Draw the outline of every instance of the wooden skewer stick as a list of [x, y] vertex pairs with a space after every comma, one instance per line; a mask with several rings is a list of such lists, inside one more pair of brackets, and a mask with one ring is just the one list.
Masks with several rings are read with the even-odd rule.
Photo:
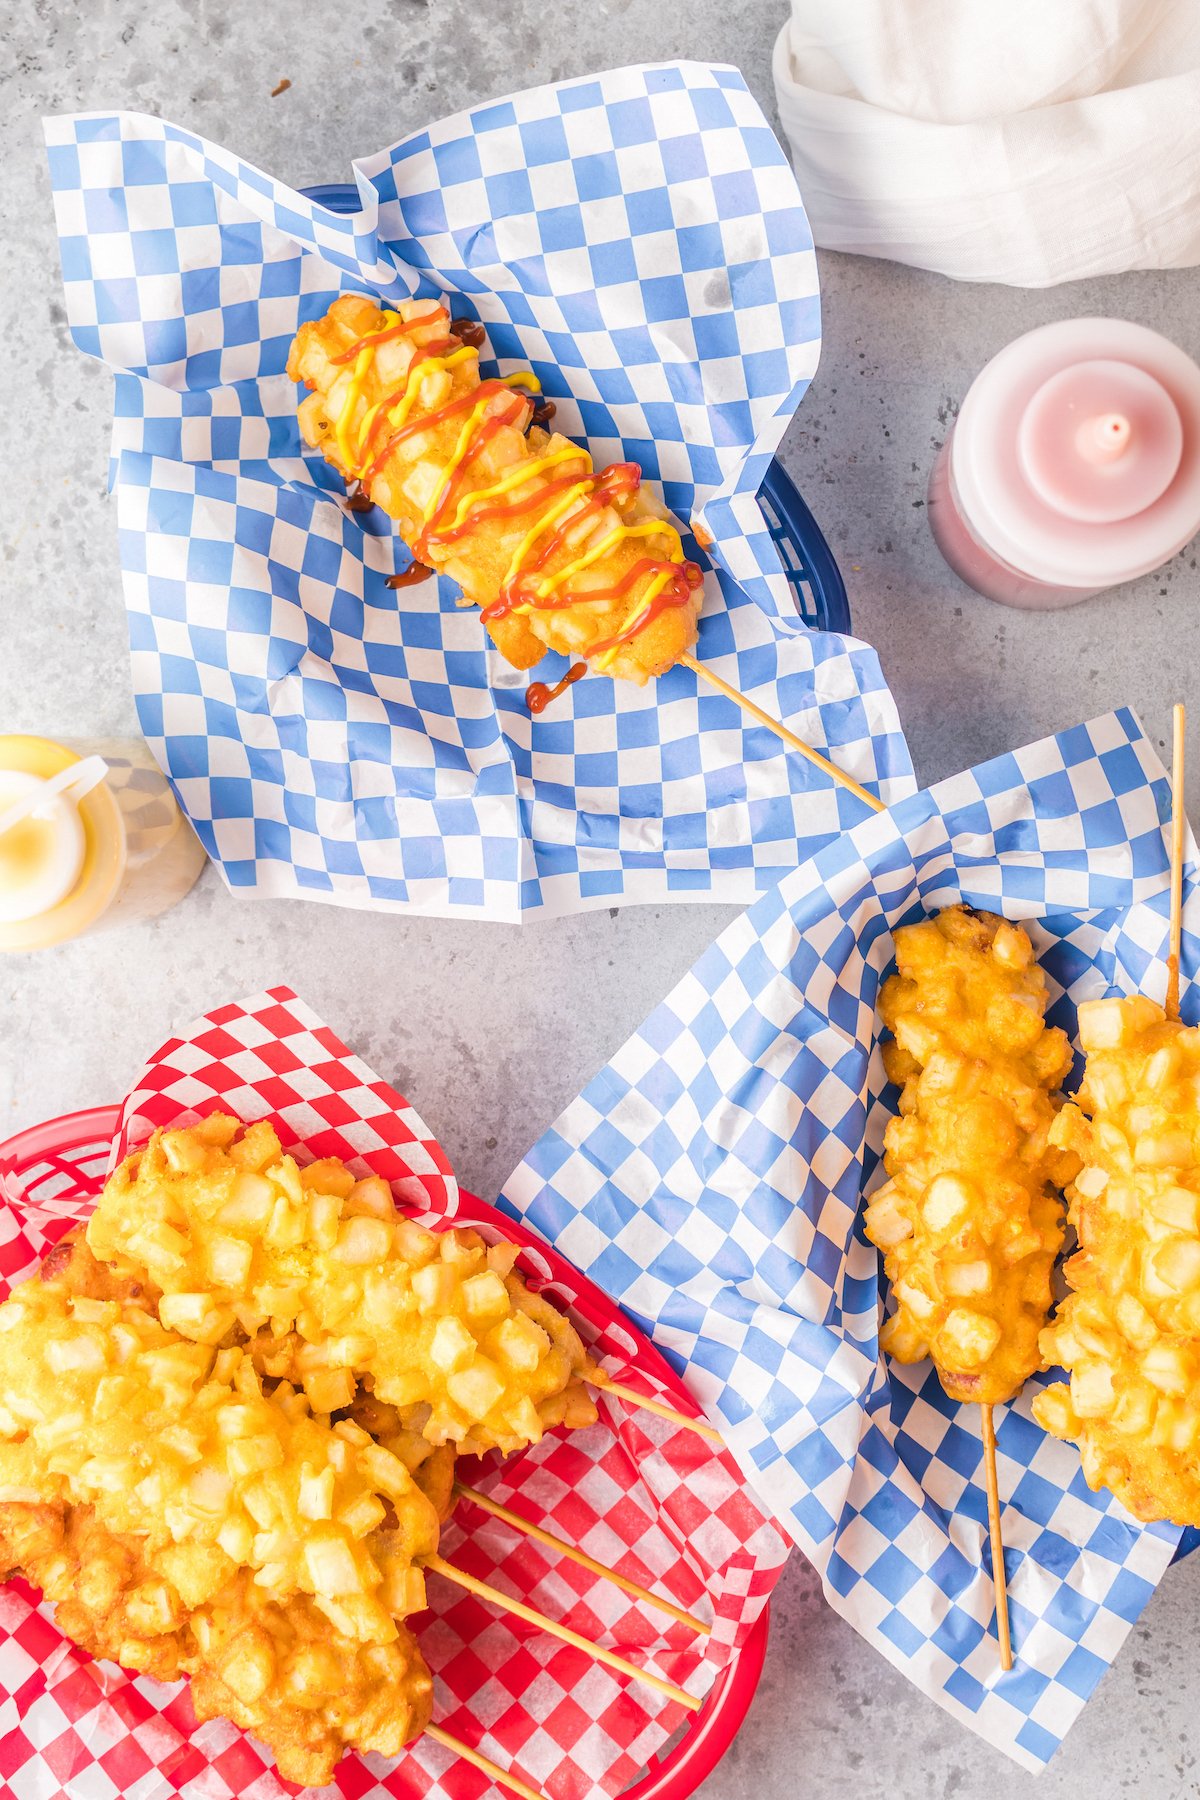
[[665, 1403], [610, 1380], [600, 1371], [593, 1381], [602, 1391], [624, 1400], [631, 1405], [651, 1412], [683, 1428], [690, 1430], [724, 1448], [724, 1440], [718, 1430], [706, 1422], [683, 1414]]
[[684, 651], [677, 660], [737, 705], [758, 723], [771, 731], [789, 747], [803, 756], [875, 811], [885, 811], [884, 803], [864, 788], [852, 777], [814, 748], [807, 744], [778, 720], [692, 655]]
[[545, 1800], [541, 1794], [518, 1777], [505, 1770], [481, 1752], [468, 1745], [432, 1722], [425, 1727], [425, 1734], [453, 1754], [472, 1764], [497, 1784], [521, 1796], [521, 1800]]
[[466, 1590], [581, 1650], [629, 1678], [651, 1687], [691, 1711], [699, 1711], [702, 1702], [675, 1685], [573, 1631], [568, 1627], [448, 1562], [439, 1555], [435, 1554], [424, 1559], [424, 1566], [452, 1581]]
[[1003, 1671], [1011, 1670], [1013, 1663], [1008, 1606], [1007, 1585], [1001, 1522], [1001, 1509], [996, 1459], [996, 1444], [992, 1404], [981, 1404], [981, 1413], [989, 1528], [992, 1556], [1000, 1664]]
[[617, 1586], [626, 1592], [661, 1610], [699, 1634], [711, 1635], [712, 1627], [627, 1577], [609, 1568], [572, 1544], [506, 1507], [479, 1490], [457, 1481], [454, 1492], [523, 1534]]
[[1183, 704], [1175, 703], [1173, 715], [1172, 802], [1170, 868], [1170, 923], [1166, 1011], [1169, 1018], [1179, 1018], [1180, 968], [1182, 931], [1183, 872], [1186, 819], [1184, 792], [1185, 780], [1185, 754], [1186, 710]]

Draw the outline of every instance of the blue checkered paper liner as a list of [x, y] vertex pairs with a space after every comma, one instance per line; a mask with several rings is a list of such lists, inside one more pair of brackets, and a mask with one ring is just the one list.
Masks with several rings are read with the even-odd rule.
[[737, 70], [686, 64], [629, 69], [539, 89], [441, 121], [354, 165], [362, 211], [339, 215], [185, 130], [139, 114], [96, 114], [49, 119], [46, 126], [69, 320], [76, 345], [116, 371], [113, 472], [136, 692], [143, 730], [233, 890], [502, 919], [636, 900], [749, 899], [860, 816], [863, 808], [681, 667], [642, 690], [595, 675], [534, 721], [522, 701], [528, 677], [508, 667], [447, 581], [391, 592], [384, 581], [409, 559], [382, 513], [347, 514], [336, 474], [301, 443], [285, 358], [298, 323], [321, 315], [340, 292], [369, 290], [388, 300], [440, 294], [487, 324], [490, 374], [532, 365], [557, 407], [556, 426], [587, 441], [597, 460], [637, 459], [683, 521], [695, 520], [715, 542], [699, 652], [712, 667], [889, 800], [913, 791], [909, 755], [874, 651], [850, 639], [805, 629], [754, 495], [816, 365], [821, 324], [812, 240], [790, 166]]
[[[974, 768], [867, 820], [788, 877], [727, 930], [513, 1172], [502, 1200], [615, 1297], [681, 1370], [726, 1435], [760, 1496], [820, 1572], [828, 1601], [922, 1690], [1029, 1769], [1046, 1763], [1118, 1650], [1178, 1546], [1177, 1528], [1138, 1525], [1113, 1498], [1087, 1490], [1075, 1448], [1047, 1437], [1031, 1418], [1030, 1392], [996, 1411], [1015, 1669], [999, 1673], [978, 1411], [948, 1401], [931, 1367], [886, 1364], [879, 1351], [880, 1259], [861, 1231], [861, 1195], [882, 1180], [881, 1137], [897, 1096], [884, 1079], [875, 1006], [896, 926], [961, 900], [1027, 924], [1055, 995], [1051, 1018], [1072, 1033], [1078, 1000], [1116, 991], [1166, 994], [1169, 784], [1134, 715], [1122, 710]], [[1184, 896], [1183, 1017], [1199, 1019], [1200, 913], [1192, 843]]]

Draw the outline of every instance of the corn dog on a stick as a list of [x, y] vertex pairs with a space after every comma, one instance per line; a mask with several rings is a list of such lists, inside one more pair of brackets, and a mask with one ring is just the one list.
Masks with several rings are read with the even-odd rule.
[[946, 1392], [954, 1399], [991, 1405], [1011, 1398], [1040, 1364], [1038, 1337], [1051, 1307], [1051, 1269], [1064, 1235], [1056, 1184], [1078, 1165], [1068, 1150], [1050, 1145], [1056, 1091], [1071, 1063], [1071, 1050], [1063, 1031], [1045, 1026], [1046, 984], [1025, 930], [994, 915], [955, 908], [895, 933], [898, 972], [884, 986], [879, 1010], [895, 1038], [884, 1050], [887, 1075], [902, 1088], [899, 1114], [886, 1128], [884, 1161], [890, 1181], [873, 1195], [864, 1217], [867, 1234], [882, 1252], [896, 1307], [880, 1334], [883, 1348], [901, 1363], [932, 1357]]
[[337, 299], [323, 319], [302, 326], [292, 346], [287, 373], [313, 390], [299, 412], [303, 437], [395, 520], [416, 558], [460, 583], [466, 603], [477, 603], [500, 651], [518, 668], [530, 668], [549, 649], [584, 657], [594, 668], [640, 685], [669, 669], [694, 642], [702, 592], [700, 567], [685, 558], [678, 533], [659, 502], [643, 490], [639, 466], [621, 462], [596, 473], [587, 454], [564, 437], [530, 426], [534, 402], [507, 380], [479, 381], [478, 358], [483, 331], [472, 324], [454, 332], [446, 308], [430, 300], [406, 302], [387, 312], [361, 295]]
[[402, 1409], [403, 1422], [436, 1444], [452, 1444], [465, 1453], [518, 1450], [556, 1425], [581, 1426], [595, 1422], [597, 1410], [585, 1384], [598, 1375], [569, 1319], [522, 1280], [514, 1244], [487, 1245], [473, 1230], [430, 1231], [398, 1215], [388, 1183], [375, 1176], [359, 1180], [336, 1158], [298, 1167], [266, 1120], [244, 1127], [230, 1115], [212, 1114], [192, 1127], [157, 1132], [111, 1174], [86, 1230], [93, 1254], [154, 1288], [159, 1317], [170, 1330], [199, 1344], [220, 1344], [234, 1331], [250, 1340], [247, 1353], [269, 1378], [293, 1383], [316, 1411], [335, 1413], [352, 1406], [360, 1380], [370, 1378], [374, 1400]]
[[1200, 1030], [1186, 1027], [1146, 997], [1086, 1002], [1079, 1007], [1079, 1037], [1087, 1062], [1077, 1101], [1065, 1108], [1054, 1126], [1054, 1139], [1082, 1157], [1084, 1165], [1068, 1189], [1069, 1215], [1080, 1245], [1065, 1267], [1071, 1291], [1040, 1340], [1045, 1360], [1069, 1371], [1069, 1383], [1048, 1387], [1034, 1402], [1035, 1416], [1049, 1432], [1078, 1442], [1085, 1476], [1091, 1488], [1108, 1487], [1136, 1518], [1200, 1525], [1200, 1077]]

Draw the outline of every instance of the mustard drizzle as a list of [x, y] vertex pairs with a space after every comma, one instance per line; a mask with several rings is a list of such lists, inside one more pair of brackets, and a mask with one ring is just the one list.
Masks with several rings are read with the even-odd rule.
[[[450, 531], [464, 523], [474, 506], [508, 492], [558, 464], [582, 458], [589, 464], [589, 474], [546, 509], [526, 534], [511, 559], [500, 591], [515, 583], [534, 544], [582, 498], [591, 493], [594, 483], [588, 454], [573, 445], [522, 465], [491, 485], [468, 491], [458, 502]], [[623, 541], [659, 535], [669, 540], [668, 562], [676, 566], [685, 560], [679, 532], [665, 520], [651, 519], [615, 525], [599, 542], [535, 586], [533, 599], [513, 609], [524, 616]], [[335, 425], [335, 441], [348, 479], [362, 475], [361, 459], [383, 401], [370, 405], [356, 433], [353, 451], [348, 443], [352, 420], [377, 347], [367, 339], [355, 360], [351, 380]], [[408, 380], [398, 402], [388, 411], [388, 424], [397, 430], [407, 422], [427, 376], [451, 372], [470, 357], [478, 358], [478, 350], [464, 345], [453, 351], [421, 361], [417, 378]], [[422, 526], [427, 525], [469, 453], [472, 440], [490, 405], [490, 394], [473, 407], [463, 425], [450, 458], [422, 512]], [[672, 577], [671, 567], [658, 570], [645, 590], [629, 636], [635, 635], [637, 624]], [[518, 371], [500, 379], [506, 385], [541, 393], [541, 383], [533, 371]], [[398, 314], [384, 310], [370, 337], [401, 321]], [[624, 644], [614, 646], [597, 660], [597, 669], [607, 669]], [[430, 326], [438, 319], [435, 311], [429, 315]], [[586, 605], [585, 592], [578, 599]]]

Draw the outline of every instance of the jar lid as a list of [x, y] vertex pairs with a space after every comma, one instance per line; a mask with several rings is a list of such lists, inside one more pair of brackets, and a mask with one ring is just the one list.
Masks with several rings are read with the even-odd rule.
[[1069, 587], [1097, 589], [1117, 585], [1162, 565], [1200, 529], [1200, 368], [1176, 346], [1149, 329], [1120, 320], [1079, 319], [1042, 327], [1010, 343], [983, 369], [963, 403], [952, 441], [951, 467], [960, 504], [970, 528], [993, 553], [1032, 579]]

